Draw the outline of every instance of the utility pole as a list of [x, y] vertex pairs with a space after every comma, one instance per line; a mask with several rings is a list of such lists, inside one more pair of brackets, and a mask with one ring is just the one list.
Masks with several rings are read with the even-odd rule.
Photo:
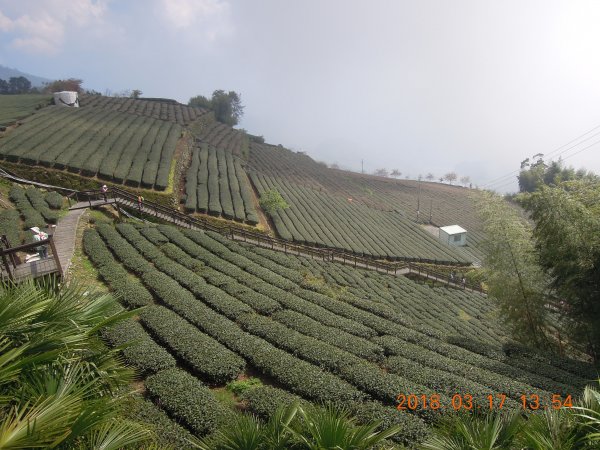
[[421, 186], [421, 180], [419, 176], [418, 189], [418, 194], [417, 213], [417, 222], [419, 222], [420, 216], [420, 204]]
[[364, 161], [365, 160], [361, 159], [361, 173], [364, 174]]
[[430, 209], [429, 222], [431, 225], [432, 221], [432, 208], [433, 202], [431, 198]]

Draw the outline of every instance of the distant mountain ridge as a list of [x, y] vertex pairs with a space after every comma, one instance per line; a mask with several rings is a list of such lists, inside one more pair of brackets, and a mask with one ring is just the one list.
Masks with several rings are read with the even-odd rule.
[[22, 76], [28, 79], [32, 84], [32, 86], [41, 87], [45, 83], [51, 82], [53, 80], [46, 78], [29, 74], [21, 71], [17, 69], [11, 68], [1, 65], [0, 66], [0, 79], [3, 79], [7, 81], [12, 77], [18, 77]]

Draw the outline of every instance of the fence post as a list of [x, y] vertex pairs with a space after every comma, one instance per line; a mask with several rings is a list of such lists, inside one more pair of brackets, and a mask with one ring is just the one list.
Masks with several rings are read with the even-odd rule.
[[52, 234], [49, 238], [49, 242], [54, 258], [56, 266], [58, 270], [60, 276], [62, 277], [64, 276], [62, 267], [61, 266], [60, 262], [54, 241], [53, 236]]
[[6, 256], [6, 254], [3, 249], [2, 252], [2, 259], [7, 271], [9, 279], [12, 280], [14, 280], [13, 276], [14, 278], [13, 272], [10, 266], [10, 264]]

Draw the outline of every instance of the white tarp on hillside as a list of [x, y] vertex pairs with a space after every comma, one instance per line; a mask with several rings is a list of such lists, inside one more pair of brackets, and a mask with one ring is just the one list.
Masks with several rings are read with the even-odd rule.
[[54, 101], [55, 105], [61, 106], [74, 107], [79, 107], [78, 92], [72, 91], [62, 91], [60, 92], [56, 92], [52, 95], [54, 95]]

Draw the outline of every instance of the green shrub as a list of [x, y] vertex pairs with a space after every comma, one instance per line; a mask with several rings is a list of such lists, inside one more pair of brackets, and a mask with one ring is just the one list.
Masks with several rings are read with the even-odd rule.
[[288, 405], [296, 401], [303, 403], [309, 403], [295, 395], [282, 389], [271, 386], [265, 385], [244, 391], [240, 397], [247, 403], [248, 410], [262, 419], [268, 420], [271, 416], [279, 407]]
[[58, 210], [62, 208], [64, 200], [64, 198], [62, 195], [55, 191], [49, 191], [44, 197], [44, 199], [48, 205], [51, 209]]
[[21, 241], [19, 231], [20, 227], [21, 228], [19, 211], [13, 209], [5, 210], [0, 213], [0, 235], [6, 235], [7, 238], [10, 245], [14, 247], [20, 245]]
[[155, 438], [160, 448], [170, 449], [171, 448], [177, 449], [192, 448], [191, 442], [196, 442], [197, 439], [187, 430], [183, 427], [169, 418], [165, 412], [150, 401], [142, 398], [141, 396], [134, 396], [128, 403], [124, 405], [124, 416], [137, 422], [149, 424], [155, 432]]
[[25, 230], [33, 227], [37, 227], [44, 228], [46, 224], [44, 217], [32, 206], [26, 194], [26, 190], [14, 184], [9, 191], [9, 198], [15, 205], [22, 217], [23, 217]]
[[247, 391], [252, 389], [256, 389], [258, 387], [263, 385], [260, 379], [253, 377], [247, 379], [241, 380], [232, 381], [226, 385], [226, 389], [231, 392], [238, 396], [243, 395]]
[[145, 384], [147, 390], [151, 397], [160, 403], [161, 407], [167, 411], [170, 416], [185, 424], [198, 436], [203, 436], [222, 426], [232, 419], [234, 413], [222, 406], [209, 389], [196, 378], [180, 369], [173, 368], [161, 371], [147, 378]]
[[44, 194], [39, 190], [35, 188], [26, 188], [26, 194], [32, 206], [43, 216], [46, 223], [56, 223], [58, 219], [58, 213], [50, 209], [48, 205], [44, 199]]
[[157, 372], [168, 368], [175, 367], [176, 363], [175, 359], [163, 348], [154, 342], [139, 323], [132, 319], [130, 319], [103, 330], [102, 335], [109, 343], [112, 347], [124, 346], [123, 355], [127, 363], [135, 367], [141, 375]]
[[245, 361], [212, 338], [201, 332], [194, 326], [173, 312], [161, 306], [152, 306], [142, 311], [141, 319], [143, 323], [155, 337], [203, 378], [212, 383], [224, 383], [237, 377], [245, 368]]
[[83, 247], [84, 251], [96, 268], [99, 274], [107, 283], [115, 295], [117, 299], [126, 305], [133, 308], [148, 305], [153, 302], [152, 296], [144, 286], [139, 282], [131, 279], [126, 270], [115, 260], [113, 255], [106, 247], [106, 245], [95, 229], [88, 229], [84, 231], [83, 242]]

